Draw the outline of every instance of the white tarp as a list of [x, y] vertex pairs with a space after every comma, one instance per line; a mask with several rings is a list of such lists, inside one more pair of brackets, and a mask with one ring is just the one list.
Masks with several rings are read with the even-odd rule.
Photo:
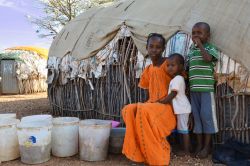
[[63, 57], [69, 50], [72, 56], [79, 60], [85, 59], [95, 55], [114, 38], [122, 25], [128, 26], [138, 50], [145, 55], [146, 51], [145, 50], [146, 38], [149, 33], [156, 32], [163, 34], [166, 39], [168, 39], [179, 31], [183, 31], [189, 33], [194, 23], [201, 21], [209, 23], [212, 30], [212, 35], [211, 42], [215, 44], [221, 51], [230, 57], [241, 63], [250, 70], [250, 58], [248, 58], [250, 54], [250, 0], [235, 0], [231, 1], [225, 0], [142, 0], [128, 0], [126, 1], [117, 3], [110, 7], [93, 9], [89, 10], [67, 24], [55, 39], [52, 44], [49, 52], [49, 56]]

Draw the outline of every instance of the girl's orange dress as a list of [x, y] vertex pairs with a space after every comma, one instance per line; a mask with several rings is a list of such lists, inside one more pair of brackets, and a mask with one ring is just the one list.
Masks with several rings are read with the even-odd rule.
[[167, 140], [166, 141], [166, 136], [169, 136], [176, 125], [176, 120], [171, 105], [167, 104], [162, 104], [154, 102], [162, 98], [168, 94], [168, 88], [171, 78], [168, 74], [166, 70], [168, 61], [167, 60], [159, 67], [150, 65], [144, 70], [140, 80], [139, 87], [149, 90], [149, 99], [146, 103], [142, 103], [130, 104], [124, 107], [122, 111], [122, 115], [126, 126], [126, 132], [123, 147], [122, 153], [128, 158], [133, 161], [138, 162], [142, 162], [146, 163], [150, 165], [169, 165], [170, 157], [170, 146]]

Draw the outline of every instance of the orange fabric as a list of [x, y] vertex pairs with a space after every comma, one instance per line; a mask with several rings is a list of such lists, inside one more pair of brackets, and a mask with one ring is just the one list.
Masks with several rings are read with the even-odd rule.
[[148, 89], [149, 93], [149, 98], [148, 102], [155, 102], [155, 101], [164, 97], [168, 94], [168, 89], [171, 79], [167, 72], [167, 68], [168, 60], [166, 59], [164, 63], [159, 67], [154, 67], [153, 65], [149, 65], [143, 72], [138, 86], [144, 89]]
[[166, 71], [167, 67], [167, 60], [159, 67], [155, 67], [151, 65], [146, 68], [143, 73], [139, 85], [140, 87], [145, 88], [149, 90], [149, 98], [148, 102], [144, 103], [131, 104], [124, 107], [122, 111], [122, 115], [126, 126], [126, 132], [123, 147], [123, 153], [128, 158], [133, 161], [138, 162], [142, 162], [146, 163], [150, 165], [168, 165], [170, 160], [170, 146], [166, 139], [166, 136], [170, 135], [172, 130], [176, 127], [176, 120], [171, 105], [166, 104], [154, 103], [150, 103], [162, 98], [168, 94], [168, 87], [171, 79]]

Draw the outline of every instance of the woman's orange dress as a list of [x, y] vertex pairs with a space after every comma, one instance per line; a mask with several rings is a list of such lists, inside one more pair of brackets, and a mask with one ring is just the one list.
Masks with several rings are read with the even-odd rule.
[[142, 162], [146, 163], [150, 165], [169, 165], [170, 157], [170, 146], [167, 140], [166, 141], [166, 136], [169, 136], [176, 125], [176, 120], [171, 105], [167, 104], [162, 104], [154, 102], [164, 97], [168, 94], [168, 88], [171, 78], [168, 74], [166, 70], [168, 61], [167, 60], [159, 67], [150, 65], [144, 70], [140, 80], [139, 87], [149, 90], [149, 99], [146, 103], [142, 103], [130, 104], [124, 107], [122, 111], [122, 115], [126, 126], [126, 132], [123, 147], [122, 153], [129, 159], [136, 162]]

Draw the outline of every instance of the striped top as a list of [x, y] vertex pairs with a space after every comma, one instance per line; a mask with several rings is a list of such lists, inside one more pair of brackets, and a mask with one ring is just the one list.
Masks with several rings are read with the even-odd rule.
[[191, 91], [200, 92], [214, 92], [214, 83], [215, 85], [214, 72], [215, 62], [218, 58], [218, 52], [215, 46], [209, 43], [207, 43], [203, 45], [205, 49], [213, 58], [212, 62], [205, 62], [202, 57], [200, 49], [195, 47], [194, 45], [191, 46], [190, 51], [188, 55], [189, 61], [189, 79], [190, 89]]

